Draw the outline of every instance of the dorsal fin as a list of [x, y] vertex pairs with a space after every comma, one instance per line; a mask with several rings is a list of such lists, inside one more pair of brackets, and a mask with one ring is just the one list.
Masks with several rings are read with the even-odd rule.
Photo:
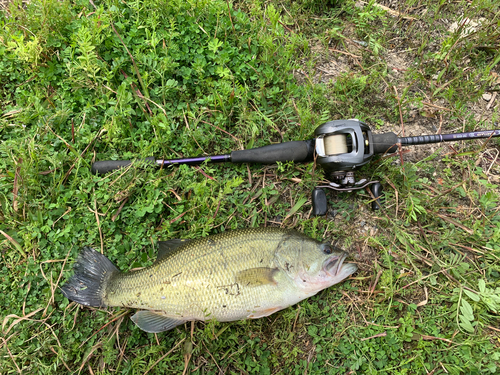
[[174, 251], [179, 247], [189, 242], [189, 240], [179, 239], [172, 239], [174, 240], [162, 241], [158, 241], [158, 250], [157, 261], [163, 258]]

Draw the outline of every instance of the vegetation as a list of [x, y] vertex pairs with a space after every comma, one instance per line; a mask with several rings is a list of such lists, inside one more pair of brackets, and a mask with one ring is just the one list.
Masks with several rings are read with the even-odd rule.
[[[140, 165], [103, 176], [90, 174], [91, 162], [98, 160], [212, 155], [279, 142], [312, 138], [315, 127], [328, 120], [357, 117], [378, 131], [445, 133], [499, 127], [500, 4], [495, 0], [386, 2], [257, 0], [234, 2], [219, 0], [148, 0], [120, 1], [46, 0], [27, 3], [15, 0], [0, 15], [0, 239], [1, 373], [162, 374], [166, 373], [305, 374], [484, 374], [500, 372], [500, 172], [499, 143], [496, 139], [410, 148], [399, 156], [375, 160], [356, 173], [382, 181], [385, 187], [384, 210], [371, 212], [367, 192], [329, 194], [330, 213], [325, 217], [312, 217], [310, 191], [325, 180], [316, 166], [282, 163], [273, 166], [216, 164], [150, 169]], [[155, 241], [176, 238], [193, 238], [235, 228], [268, 225], [295, 228], [317, 239], [336, 242], [350, 252], [360, 269], [351, 279], [268, 318], [230, 323], [196, 323], [157, 335], [142, 332], [130, 321], [128, 309], [86, 309], [65, 299], [58, 289], [71, 274], [71, 265], [81, 247], [89, 245], [102, 250], [122, 270], [149, 265], [155, 258]]]

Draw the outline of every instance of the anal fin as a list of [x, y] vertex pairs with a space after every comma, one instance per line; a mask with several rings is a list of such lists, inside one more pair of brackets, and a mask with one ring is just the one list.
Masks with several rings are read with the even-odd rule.
[[256, 319], [268, 316], [282, 309], [284, 309], [280, 306], [276, 306], [278, 307], [274, 307], [266, 309], [254, 311], [253, 313], [248, 316], [248, 318], [252, 319]]
[[162, 314], [151, 311], [143, 310], [144, 311], [139, 311], [134, 314], [131, 319], [138, 327], [145, 331], [149, 333], [157, 333], [170, 330], [186, 322], [185, 320], [168, 317]]

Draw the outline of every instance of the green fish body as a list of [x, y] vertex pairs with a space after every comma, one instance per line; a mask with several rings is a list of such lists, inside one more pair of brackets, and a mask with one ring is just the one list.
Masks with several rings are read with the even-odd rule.
[[356, 264], [344, 263], [345, 253], [295, 231], [276, 228], [251, 228], [225, 232], [194, 240], [173, 240], [159, 243], [158, 259], [152, 266], [123, 274], [103, 255], [89, 248], [83, 249], [75, 265], [75, 274], [62, 288], [63, 294], [70, 299], [87, 306], [119, 306], [141, 309], [131, 319], [146, 332], [161, 332], [192, 320], [216, 320], [222, 322], [264, 317], [316, 294], [321, 290], [341, 281], [357, 270]]

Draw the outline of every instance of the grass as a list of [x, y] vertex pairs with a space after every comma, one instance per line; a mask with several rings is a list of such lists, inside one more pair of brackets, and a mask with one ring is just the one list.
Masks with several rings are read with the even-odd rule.
[[[499, 92], [500, 9], [497, 1], [400, 1], [392, 15], [375, 2], [333, 1], [132, 1], [48, 1], [14, 2], [0, 16], [0, 228], [2, 332], [0, 343], [1, 373], [114, 373], [355, 374], [486, 374], [500, 371], [500, 237], [498, 140], [461, 142], [433, 147], [415, 147], [401, 157], [378, 159], [363, 167], [357, 175], [382, 180], [387, 200], [381, 212], [371, 212], [368, 193], [329, 194], [330, 216], [312, 218], [310, 192], [325, 177], [312, 165], [203, 165], [198, 168], [183, 166], [156, 170], [137, 168], [104, 176], [93, 176], [89, 170], [94, 160], [211, 155], [283, 141], [309, 139], [318, 125], [329, 120], [356, 117], [370, 124], [374, 131], [446, 133], [498, 127], [499, 98], [489, 107], [482, 94]], [[130, 320], [127, 309], [85, 309], [66, 300], [57, 288], [71, 275], [70, 265], [83, 245], [99, 248], [122, 270], [149, 265], [155, 258], [154, 241], [176, 238], [193, 238], [235, 228], [267, 225], [292, 227], [324, 241], [338, 240], [359, 265], [359, 271], [349, 280], [268, 318], [230, 323], [197, 323], [156, 335], [139, 331]], [[466, 18], [482, 23], [468, 30]], [[450, 32], [451, 23], [458, 22], [459, 28]]]

